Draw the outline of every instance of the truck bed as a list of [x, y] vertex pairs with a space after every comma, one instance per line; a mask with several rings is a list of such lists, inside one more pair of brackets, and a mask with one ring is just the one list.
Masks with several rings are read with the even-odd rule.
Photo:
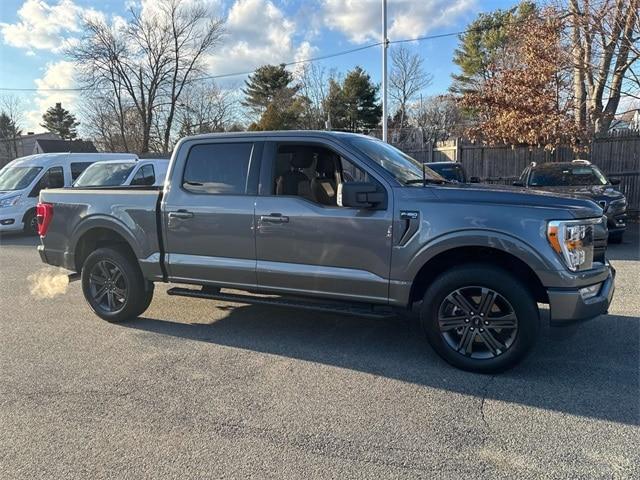
[[133, 252], [142, 264], [148, 259], [158, 265], [160, 260], [161, 244], [159, 237], [159, 205], [161, 197], [160, 187], [95, 187], [91, 188], [70, 188], [42, 190], [40, 194], [40, 202], [53, 204], [53, 216], [46, 235], [42, 240], [42, 251], [46, 251], [46, 262], [76, 271], [75, 251], [79, 242], [89, 231], [104, 228], [114, 229], [137, 250]]

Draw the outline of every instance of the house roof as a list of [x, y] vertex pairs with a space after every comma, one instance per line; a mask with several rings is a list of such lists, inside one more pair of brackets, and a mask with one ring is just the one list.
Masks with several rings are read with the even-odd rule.
[[73, 153], [97, 153], [97, 150], [92, 141], [78, 140], [71, 141], [65, 140], [37, 139], [36, 142], [38, 144], [39, 148], [42, 153], [68, 152]]

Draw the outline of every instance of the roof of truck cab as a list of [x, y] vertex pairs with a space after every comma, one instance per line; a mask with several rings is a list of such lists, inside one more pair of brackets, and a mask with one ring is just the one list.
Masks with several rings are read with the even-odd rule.
[[209, 133], [196, 135], [182, 138], [184, 140], [195, 139], [199, 140], [211, 138], [211, 139], [224, 138], [247, 137], [313, 137], [334, 138], [357, 137], [375, 140], [380, 140], [375, 137], [356, 133], [335, 131], [315, 130], [284, 130], [280, 131], [255, 131], [233, 132]]

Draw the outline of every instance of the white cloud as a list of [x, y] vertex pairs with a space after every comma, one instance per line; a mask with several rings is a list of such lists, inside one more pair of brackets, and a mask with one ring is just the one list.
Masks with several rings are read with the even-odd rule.
[[76, 87], [74, 79], [74, 66], [72, 62], [62, 60], [56, 62], [48, 63], [41, 78], [35, 80], [36, 87], [38, 88], [33, 101], [35, 108], [26, 113], [27, 130], [32, 131], [43, 130], [39, 125], [42, 121], [42, 115], [49, 107], [53, 106], [57, 103], [62, 103], [63, 107], [68, 110], [77, 115], [78, 97], [78, 92], [70, 91], [52, 91], [49, 89], [67, 89]]
[[11, 46], [32, 50], [37, 49], [55, 51], [59, 51], [68, 32], [78, 32], [78, 19], [81, 9], [70, 0], [62, 0], [56, 4], [49, 4], [43, 0], [26, 0], [17, 12], [18, 20], [15, 24], [0, 23], [0, 27], [5, 43]]
[[[470, 10], [476, 6], [476, 0], [397, 0], [388, 2], [388, 37], [392, 40], [411, 38], [423, 35], [439, 27], [454, 24], [460, 15]], [[380, 0], [323, 0], [324, 23], [328, 28], [342, 32], [351, 41], [357, 43], [380, 40], [381, 36], [381, 19], [382, 15], [381, 4]]]
[[209, 57], [209, 69], [212, 75], [249, 71], [263, 64], [276, 64], [306, 57], [314, 49], [308, 42], [296, 43], [295, 38], [297, 26], [295, 22], [289, 18], [270, 0], [236, 0], [230, 8], [225, 26], [225, 34], [222, 45], [214, 54]]
[[35, 50], [47, 50], [56, 53], [60, 52], [67, 46], [78, 40], [72, 37], [80, 31], [80, 19], [84, 16], [105, 18], [103, 13], [91, 8], [83, 8], [77, 5], [71, 0], [60, 0], [56, 3], [49, 3], [45, 0], [25, 0], [17, 13], [18, 19], [16, 23], [0, 23], [0, 30], [5, 44], [15, 47], [27, 49], [27, 54], [33, 54]]

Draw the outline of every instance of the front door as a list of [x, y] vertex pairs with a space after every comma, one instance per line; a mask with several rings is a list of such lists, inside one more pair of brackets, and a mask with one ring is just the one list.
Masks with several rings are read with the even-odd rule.
[[262, 143], [240, 140], [226, 142], [204, 143], [195, 142], [191, 147], [185, 145], [180, 149], [182, 158], [177, 158], [172, 175], [172, 185], [163, 202], [163, 223], [165, 230], [165, 241], [166, 261], [169, 279], [174, 282], [234, 286], [251, 289], [256, 287], [256, 264], [254, 230], [254, 207]]
[[[258, 288], [264, 291], [325, 297], [344, 300], [355, 299], [381, 303], [388, 301], [392, 213], [391, 197], [379, 181], [336, 150], [321, 144], [288, 144], [284, 143], [269, 143], [265, 149], [261, 188], [268, 186], [256, 199], [256, 247]], [[357, 209], [337, 206], [337, 185], [342, 181], [364, 181], [376, 182], [387, 197], [386, 204], [380, 209]]]

